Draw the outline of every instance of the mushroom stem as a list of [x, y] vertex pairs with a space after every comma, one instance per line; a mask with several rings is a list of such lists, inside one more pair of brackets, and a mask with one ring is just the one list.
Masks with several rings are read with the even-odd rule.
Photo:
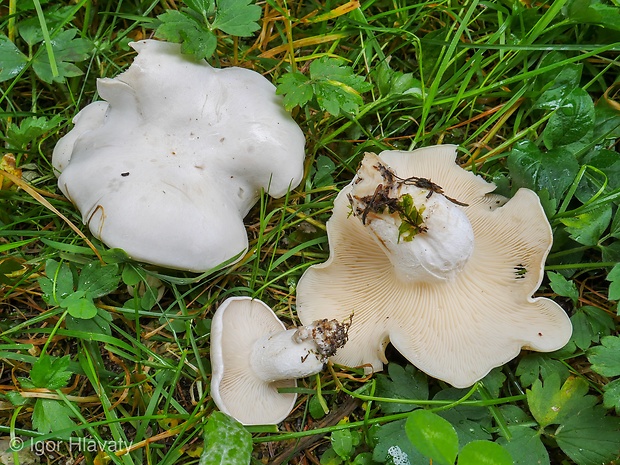
[[288, 379], [303, 378], [320, 372], [327, 361], [341, 347], [348, 341], [348, 331], [351, 321], [341, 323], [336, 320], [323, 319], [315, 321], [309, 325], [268, 335], [256, 341], [251, 356], [251, 363], [258, 377], [264, 381], [270, 382]]
[[408, 282], [452, 281], [464, 267], [473, 253], [474, 241], [473, 229], [463, 209], [467, 205], [445, 195], [442, 188], [428, 179], [419, 177], [401, 178], [374, 154], [367, 153], [355, 178], [348, 198], [352, 208], [352, 214], [361, 221], [385, 253], [395, 269], [395, 274], [402, 280]]

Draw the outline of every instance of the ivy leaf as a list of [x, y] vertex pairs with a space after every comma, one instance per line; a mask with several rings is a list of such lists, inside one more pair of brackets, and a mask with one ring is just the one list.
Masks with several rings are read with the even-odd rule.
[[16, 76], [21, 72], [28, 62], [28, 57], [19, 50], [12, 41], [10, 41], [6, 35], [0, 33], [0, 82], [8, 80]]
[[56, 62], [58, 70], [58, 76], [53, 75], [49, 59], [49, 55], [42, 50], [33, 61], [33, 69], [39, 78], [47, 83], [58, 82], [62, 82], [65, 78], [78, 76], [84, 73], [74, 64], [86, 60], [92, 50], [92, 44], [89, 40], [82, 38], [74, 38], [78, 31], [75, 29], [70, 29], [60, 33], [51, 40], [51, 44], [54, 58]]
[[66, 386], [73, 373], [66, 370], [69, 367], [70, 359], [69, 355], [59, 358], [52, 357], [46, 354], [42, 354], [33, 365], [30, 372], [30, 378], [34, 385], [39, 388], [55, 389], [59, 389]]
[[213, 27], [220, 29], [227, 34], [244, 37], [250, 36], [261, 27], [257, 23], [261, 16], [262, 10], [260, 6], [254, 4], [252, 0], [218, 0], [217, 3], [216, 15]]
[[[388, 376], [381, 374], [377, 374], [377, 382], [376, 395], [380, 397], [396, 399], [415, 399], [424, 400], [428, 399], [429, 391], [426, 376], [410, 364], [403, 368], [403, 367], [395, 363], [388, 363]], [[407, 404], [383, 402], [379, 402], [382, 411], [387, 414], [406, 412], [411, 411], [419, 407], [413, 404]]]
[[407, 436], [417, 450], [437, 464], [444, 465], [453, 465], [458, 452], [458, 437], [454, 428], [449, 422], [438, 415], [427, 410], [420, 409], [412, 412], [406, 420], [405, 429]]
[[592, 365], [592, 369], [596, 372], [607, 377], [620, 376], [620, 337], [616, 336], [607, 336], [601, 339], [601, 345], [592, 348], [587, 352], [588, 359]]
[[543, 141], [548, 149], [569, 144], [577, 141], [583, 138], [593, 127], [595, 114], [593, 101], [589, 94], [584, 90], [579, 87], [570, 92], [551, 116], [543, 132]]
[[287, 111], [290, 111], [297, 106], [305, 106], [314, 96], [312, 84], [309, 78], [302, 74], [297, 72], [291, 72], [280, 77], [277, 82], [278, 84], [276, 91], [277, 95], [284, 95], [283, 102]]
[[250, 464], [252, 448], [252, 436], [242, 425], [227, 415], [221, 412], [213, 412], [210, 416], [204, 429], [204, 448], [199, 461], [199, 465], [245, 465]]
[[170, 10], [158, 16], [161, 23], [155, 31], [155, 37], [167, 40], [176, 43], [181, 43], [181, 53], [193, 56], [197, 60], [208, 58], [214, 53], [217, 45], [217, 39], [215, 35], [207, 26], [188, 14], [175, 10]]
[[[69, 428], [76, 427], [75, 422], [71, 419], [74, 415], [71, 409], [59, 401], [51, 399], [38, 399], [35, 403], [32, 415], [32, 426], [40, 433], [44, 434], [52, 432], [57, 432]], [[68, 439], [70, 435], [70, 431], [56, 435], [62, 439]]]

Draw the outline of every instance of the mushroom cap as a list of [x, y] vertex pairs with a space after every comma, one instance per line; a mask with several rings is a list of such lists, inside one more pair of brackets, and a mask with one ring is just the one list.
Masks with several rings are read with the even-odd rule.
[[474, 250], [463, 269], [454, 279], [444, 282], [405, 282], [396, 276], [394, 267], [360, 220], [351, 215], [347, 198], [351, 185], [346, 186], [335, 199], [333, 214], [327, 225], [331, 257], [324, 263], [308, 268], [297, 285], [297, 312], [303, 324], [321, 318], [344, 319], [353, 313], [348, 343], [330, 360], [346, 366], [371, 365], [373, 370], [380, 371], [385, 363], [385, 348], [389, 342], [414, 365], [428, 374], [458, 387], [467, 387], [483, 377], [493, 368], [504, 364], [518, 355], [522, 347], [543, 352], [556, 350], [568, 343], [573, 329], [563, 308], [548, 298], [531, 298], [542, 282], [544, 262], [552, 244], [552, 232], [536, 193], [522, 188], [509, 200], [492, 192], [496, 187], [455, 164], [456, 148], [450, 144], [419, 149], [412, 152], [386, 151], [378, 155], [401, 179], [413, 176], [426, 178], [442, 187], [446, 195], [468, 205], [463, 208], [474, 230]]
[[217, 310], [212, 320], [210, 353], [212, 366], [211, 395], [219, 409], [246, 425], [265, 424], [277, 424], [284, 420], [293, 409], [297, 396], [293, 393], [278, 393], [278, 388], [297, 386], [295, 379], [270, 382], [266, 382], [257, 376], [251, 364], [251, 356], [255, 343], [267, 335], [281, 332], [286, 329], [283, 324], [266, 304], [259, 300], [246, 297], [230, 297]]
[[152, 40], [145, 40], [129, 44], [139, 53], [132, 64], [125, 72], [112, 79], [98, 79], [98, 92], [104, 100], [87, 105], [74, 119], [75, 127], [55, 146], [52, 161], [60, 189], [78, 208], [93, 234], [109, 246], [124, 249], [132, 258], [170, 268], [198, 271], [208, 270], [247, 250], [248, 242], [243, 219], [258, 198], [262, 189], [277, 198], [298, 185], [302, 178], [305, 140], [300, 129], [283, 107], [273, 85], [259, 73], [236, 67], [216, 69], [204, 61], [194, 62], [180, 53], [180, 45]]

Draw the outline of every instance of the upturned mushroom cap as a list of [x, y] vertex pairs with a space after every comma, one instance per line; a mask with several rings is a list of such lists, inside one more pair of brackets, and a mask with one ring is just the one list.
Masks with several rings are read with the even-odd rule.
[[75, 126], [55, 147], [52, 161], [61, 190], [78, 208], [93, 234], [109, 246], [122, 248], [134, 259], [172, 268], [196, 271], [208, 270], [245, 251], [249, 243], [242, 219], [254, 204], [263, 189], [276, 198], [299, 184], [303, 175], [304, 135], [284, 109], [273, 85], [258, 73], [237, 67], [215, 69], [205, 62], [192, 61], [180, 54], [180, 45], [151, 40], [129, 44], [139, 53], [129, 69], [115, 78], [98, 80], [98, 92], [104, 100], [87, 105], [74, 119]]
[[[380, 371], [386, 361], [384, 351], [389, 342], [413, 364], [430, 375], [458, 387], [465, 387], [484, 377], [490, 370], [511, 360], [524, 348], [540, 351], [555, 351], [568, 343], [572, 330], [570, 320], [562, 308], [550, 299], [531, 297], [542, 281], [544, 263], [552, 243], [552, 232], [538, 198], [531, 190], [520, 189], [511, 200], [492, 193], [496, 186], [455, 165], [456, 149], [452, 144], [419, 149], [412, 152], [386, 151], [378, 156], [400, 178], [418, 177], [441, 186], [446, 197], [468, 206], [458, 206], [468, 218], [474, 237], [472, 253], [459, 271], [445, 280], [403, 279], [386, 254], [386, 248], [379, 245], [374, 232], [360, 221], [359, 215], [352, 214], [349, 200], [355, 180], [341, 191], [334, 203], [333, 215], [327, 225], [330, 249], [328, 262], [310, 267], [300, 279], [297, 289], [297, 312], [303, 324], [321, 318], [344, 319], [353, 314], [348, 343], [330, 360], [346, 366], [371, 365], [373, 370]], [[411, 241], [435, 232], [429, 227], [427, 232], [420, 231]], [[429, 199], [442, 193], [431, 193]]]
[[297, 396], [293, 393], [279, 393], [278, 388], [297, 386], [295, 379], [287, 379], [271, 382], [264, 380], [252, 364], [252, 355], [256, 342], [268, 335], [282, 333], [287, 329], [269, 307], [262, 301], [245, 297], [233, 297], [226, 300], [217, 310], [212, 320], [210, 353], [212, 366], [211, 395], [219, 409], [246, 425], [259, 424], [276, 424], [284, 420], [293, 409]]

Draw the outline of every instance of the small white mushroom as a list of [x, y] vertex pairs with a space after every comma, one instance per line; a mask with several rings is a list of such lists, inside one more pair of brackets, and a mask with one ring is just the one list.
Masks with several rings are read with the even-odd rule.
[[327, 360], [346, 342], [348, 323], [343, 324], [333, 321], [322, 320], [303, 327], [288, 330], [271, 309], [262, 301], [245, 297], [227, 298], [216, 311], [212, 319], [210, 352], [212, 369], [211, 395], [218, 408], [243, 424], [276, 424], [284, 420], [293, 409], [296, 399], [296, 393], [279, 393], [278, 388], [296, 387], [296, 379], [306, 377], [320, 372]]
[[297, 289], [297, 312], [303, 324], [321, 318], [344, 319], [353, 312], [353, 322], [349, 331], [349, 342], [331, 359], [336, 363], [348, 366], [370, 365], [374, 371], [380, 371], [385, 363], [385, 348], [389, 342], [413, 364], [430, 375], [458, 387], [470, 386], [494, 368], [514, 358], [523, 347], [539, 351], [555, 351], [568, 343], [572, 330], [570, 320], [562, 308], [548, 298], [531, 298], [542, 282], [544, 262], [552, 243], [552, 232], [536, 193], [522, 188], [510, 200], [492, 193], [496, 186], [456, 165], [456, 146], [444, 145], [424, 148], [409, 152], [389, 151], [367, 156], [353, 181], [341, 191], [334, 203], [333, 214], [327, 225], [331, 256], [326, 263], [309, 267], [300, 280]]
[[180, 45], [150, 40], [130, 44], [138, 53], [129, 69], [112, 79], [99, 79], [96, 87], [104, 101], [91, 102], [74, 119], [75, 127], [55, 146], [52, 161], [60, 189], [78, 208], [93, 234], [109, 246], [123, 249], [134, 259], [170, 268], [197, 271], [208, 270], [243, 253], [249, 245], [243, 219], [258, 199], [262, 190], [279, 198], [302, 180], [305, 140], [300, 128], [285, 111], [273, 85], [259, 73], [236, 67], [216, 69], [204, 61], [195, 62], [180, 53]]

